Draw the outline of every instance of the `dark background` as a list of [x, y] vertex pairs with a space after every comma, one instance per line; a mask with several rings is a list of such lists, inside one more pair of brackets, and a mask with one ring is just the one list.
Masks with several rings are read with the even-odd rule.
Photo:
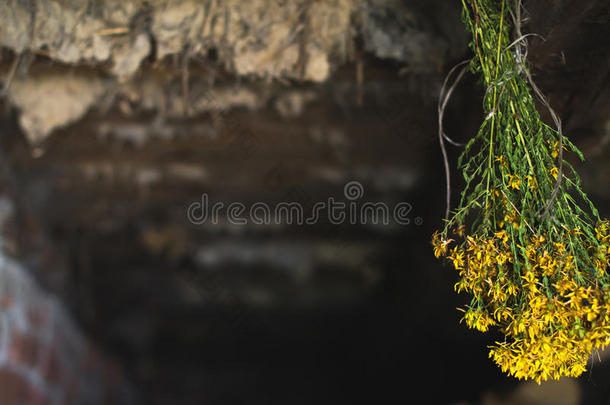
[[[429, 240], [444, 214], [445, 183], [436, 130], [436, 99], [443, 76], [453, 64], [469, 57], [465, 32], [459, 36], [461, 21], [443, 17], [448, 6], [456, 17], [460, 6], [439, 2], [407, 3], [428, 28], [450, 44], [440, 65], [416, 72], [404, 71], [401, 63], [376, 57], [360, 42], [364, 82], [356, 83], [357, 62], [347, 62], [324, 84], [272, 83], [243, 79], [240, 85], [270, 89], [279, 100], [289, 89], [318, 95], [297, 117], [283, 117], [272, 104], [255, 112], [240, 108], [223, 113], [219, 138], [200, 137], [198, 133], [219, 118], [209, 114], [164, 121], [177, 135], [170, 140], [151, 136], [142, 147], [116, 137], [101, 139], [97, 134], [100, 125], [138, 125], [153, 134], [156, 114], [134, 108], [126, 115], [118, 102], [105, 111], [94, 109], [82, 120], [54, 133], [45, 143], [43, 155], [35, 158], [17, 122], [18, 113], [4, 102], [2, 121], [3, 191], [16, 202], [16, 217], [9, 236], [14, 239], [15, 254], [29, 266], [43, 285], [61, 297], [88, 336], [122, 364], [142, 404], [241, 404], [458, 403], [490, 403], [489, 393], [508, 399], [518, 383], [502, 374], [487, 356], [487, 346], [500, 336], [472, 331], [459, 322], [461, 313], [455, 309], [468, 300], [454, 293], [455, 271], [433, 258]], [[529, 1], [526, 5], [531, 14], [528, 31], [540, 33], [547, 41], [532, 38], [529, 57], [536, 80], [564, 121], [566, 135], [584, 151], [589, 161], [578, 166], [586, 191], [605, 217], [610, 216], [609, 164], [610, 110], [610, 4], [603, 1]], [[186, 208], [206, 193], [215, 201], [251, 203], [257, 201], [298, 201], [306, 204], [342, 196], [344, 183], [358, 180], [366, 190], [364, 200], [413, 204], [412, 224], [390, 228], [351, 225], [265, 226], [194, 225], [187, 220]], [[450, 102], [445, 119], [446, 132], [459, 142], [469, 139], [480, 125], [482, 91], [474, 76], [467, 74]], [[580, 380], [582, 404], [608, 404], [609, 365], [597, 362]], [[171, 175], [177, 163], [205, 168], [206, 177], [193, 180]], [[32, 72], [65, 68], [39, 56], [31, 66]], [[461, 189], [455, 166], [459, 148], [449, 147], [454, 192]], [[138, 180], [152, 168], [164, 171], [160, 180], [151, 185]], [[205, 65], [193, 62], [192, 81], [205, 76]], [[221, 72], [220, 83], [235, 84], [238, 78]], [[160, 67], [144, 66], [142, 75], [154, 76]]]

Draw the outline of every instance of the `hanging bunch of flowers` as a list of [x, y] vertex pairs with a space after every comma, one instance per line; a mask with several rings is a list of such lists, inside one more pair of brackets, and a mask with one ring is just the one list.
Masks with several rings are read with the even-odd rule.
[[474, 53], [470, 66], [472, 71], [481, 75], [486, 91], [484, 98], [485, 119], [476, 135], [468, 142], [458, 162], [465, 181], [459, 204], [446, 220], [444, 228], [433, 235], [434, 254], [449, 260], [459, 275], [455, 290], [472, 296], [463, 318], [467, 326], [484, 332], [497, 327], [506, 338], [490, 348], [490, 356], [504, 371], [518, 378], [533, 379], [538, 382], [563, 376], [577, 376], [584, 372], [590, 353], [610, 343], [610, 221], [600, 219], [598, 212], [581, 188], [578, 175], [569, 163], [563, 160], [563, 151], [575, 152], [582, 159], [582, 154], [561, 132], [560, 122], [550, 110], [558, 129], [545, 125], [536, 109], [532, 93], [543, 98], [531, 79], [524, 55], [524, 38], [519, 31], [519, 2], [508, 4], [507, 0], [463, 0], [463, 19], [472, 36], [471, 47]]

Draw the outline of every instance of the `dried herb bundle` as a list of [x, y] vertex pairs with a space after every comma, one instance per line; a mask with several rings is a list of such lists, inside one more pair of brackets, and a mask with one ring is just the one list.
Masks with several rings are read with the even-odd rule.
[[526, 60], [526, 37], [520, 34], [521, 6], [519, 1], [509, 4], [507, 0], [463, 0], [463, 19], [472, 36], [471, 47], [474, 53], [470, 66], [472, 72], [480, 74], [486, 90], [483, 102], [486, 117], [477, 134], [468, 142], [458, 162], [466, 183], [458, 206], [447, 219], [444, 228], [433, 236], [434, 254], [450, 260], [461, 277], [455, 288], [472, 296], [471, 304], [464, 310], [466, 325], [484, 332], [495, 326], [505, 334], [505, 340], [491, 347], [490, 356], [505, 371], [518, 378], [531, 378], [537, 381], [581, 374], [592, 351], [610, 343], [610, 222], [599, 218], [598, 212], [581, 188], [578, 175], [570, 164], [562, 159], [564, 150], [574, 152], [583, 160], [582, 153], [562, 135], [560, 121], [551, 109], [557, 130], [544, 123], [535, 107], [534, 94], [546, 101], [531, 79]]

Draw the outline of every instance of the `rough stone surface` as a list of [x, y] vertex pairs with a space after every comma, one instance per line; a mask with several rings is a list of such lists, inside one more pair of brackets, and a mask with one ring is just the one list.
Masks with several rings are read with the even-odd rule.
[[428, 30], [422, 27], [417, 14], [406, 6], [401, 1], [371, 0], [368, 6], [368, 12], [363, 13], [363, 36], [365, 48], [379, 57], [407, 63], [410, 71], [427, 71], [431, 69], [441, 69], [449, 48], [449, 42], [445, 38], [430, 35]]
[[344, 58], [351, 41], [351, 20], [354, 0], [335, 0], [326, 2], [263, 0], [244, 2], [237, 0], [199, 2], [158, 0], [149, 2], [147, 7], [138, 9], [137, 2], [112, 1], [95, 2], [36, 0], [32, 2], [8, 1], [0, 5], [1, 26], [0, 45], [19, 54], [28, 51], [42, 53], [59, 62], [72, 64], [81, 62], [98, 63], [113, 60], [112, 73], [118, 76], [129, 76], [136, 72], [142, 60], [152, 49], [149, 34], [154, 38], [158, 60], [170, 55], [187, 53], [189, 57], [215, 49], [226, 68], [238, 74], [265, 77], [291, 77], [316, 81], [326, 80], [332, 67], [328, 59], [337, 56]]
[[35, 77], [30, 77], [26, 80], [18, 80], [13, 82], [8, 95], [10, 100], [21, 111], [19, 121], [30, 142], [35, 145], [39, 143], [55, 129], [81, 118], [103, 93], [104, 88], [100, 80], [90, 76], [74, 75], [42, 75]]
[[118, 32], [124, 35], [124, 31], [111, 31], [114, 29], [127, 27], [137, 10], [134, 2], [115, 0], [100, 2], [65, 0], [58, 1], [46, 0], [24, 1], [12, 0], [0, 3], [0, 16], [2, 16], [2, 29], [0, 36], [0, 44], [19, 53], [27, 51], [40, 51], [63, 63], [76, 63], [82, 61], [90, 61], [99, 62], [107, 60], [112, 54], [116, 43], [124, 41], [123, 37], [117, 39], [114, 33]]
[[[457, 36], [439, 35], [433, 28], [419, 23], [423, 16], [400, 2], [392, 0], [336, 0], [328, 1], [234, 0], [201, 2], [186, 0], [157, 0], [143, 3], [113, 0], [105, 2], [93, 1], [46, 0], [20, 1], [13, 0], [0, 3], [0, 47], [13, 51], [19, 60], [28, 52], [64, 64], [99, 68], [88, 73], [89, 78], [78, 75], [35, 77], [28, 81], [27, 74], [11, 83], [10, 100], [22, 112], [20, 122], [30, 141], [37, 145], [55, 129], [81, 118], [103, 91], [116, 89], [116, 81], [127, 83], [141, 70], [145, 60], [152, 58], [156, 64], [172, 56], [176, 72], [186, 78], [182, 91], [191, 86], [186, 75], [190, 60], [206, 58], [214, 52], [218, 67], [238, 76], [269, 80], [273, 79], [324, 82], [343, 62], [354, 58], [354, 39], [360, 34], [368, 51], [377, 56], [403, 63], [413, 72], [439, 72]], [[191, 113], [209, 109], [209, 102], [195, 100], [187, 109], [183, 104], [186, 97], [174, 97], [169, 100], [171, 112]], [[153, 85], [156, 95], [167, 91], [162, 81]], [[115, 78], [100, 81], [100, 72]], [[257, 100], [249, 100], [247, 107], [259, 104]], [[148, 99], [144, 91], [140, 98]]]

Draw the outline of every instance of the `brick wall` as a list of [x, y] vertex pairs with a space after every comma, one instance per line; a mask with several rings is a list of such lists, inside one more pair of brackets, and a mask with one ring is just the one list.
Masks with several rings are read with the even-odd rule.
[[97, 350], [79, 331], [57, 299], [43, 291], [21, 265], [0, 253], [0, 405], [127, 404], [134, 402], [117, 364], [103, 359]]

